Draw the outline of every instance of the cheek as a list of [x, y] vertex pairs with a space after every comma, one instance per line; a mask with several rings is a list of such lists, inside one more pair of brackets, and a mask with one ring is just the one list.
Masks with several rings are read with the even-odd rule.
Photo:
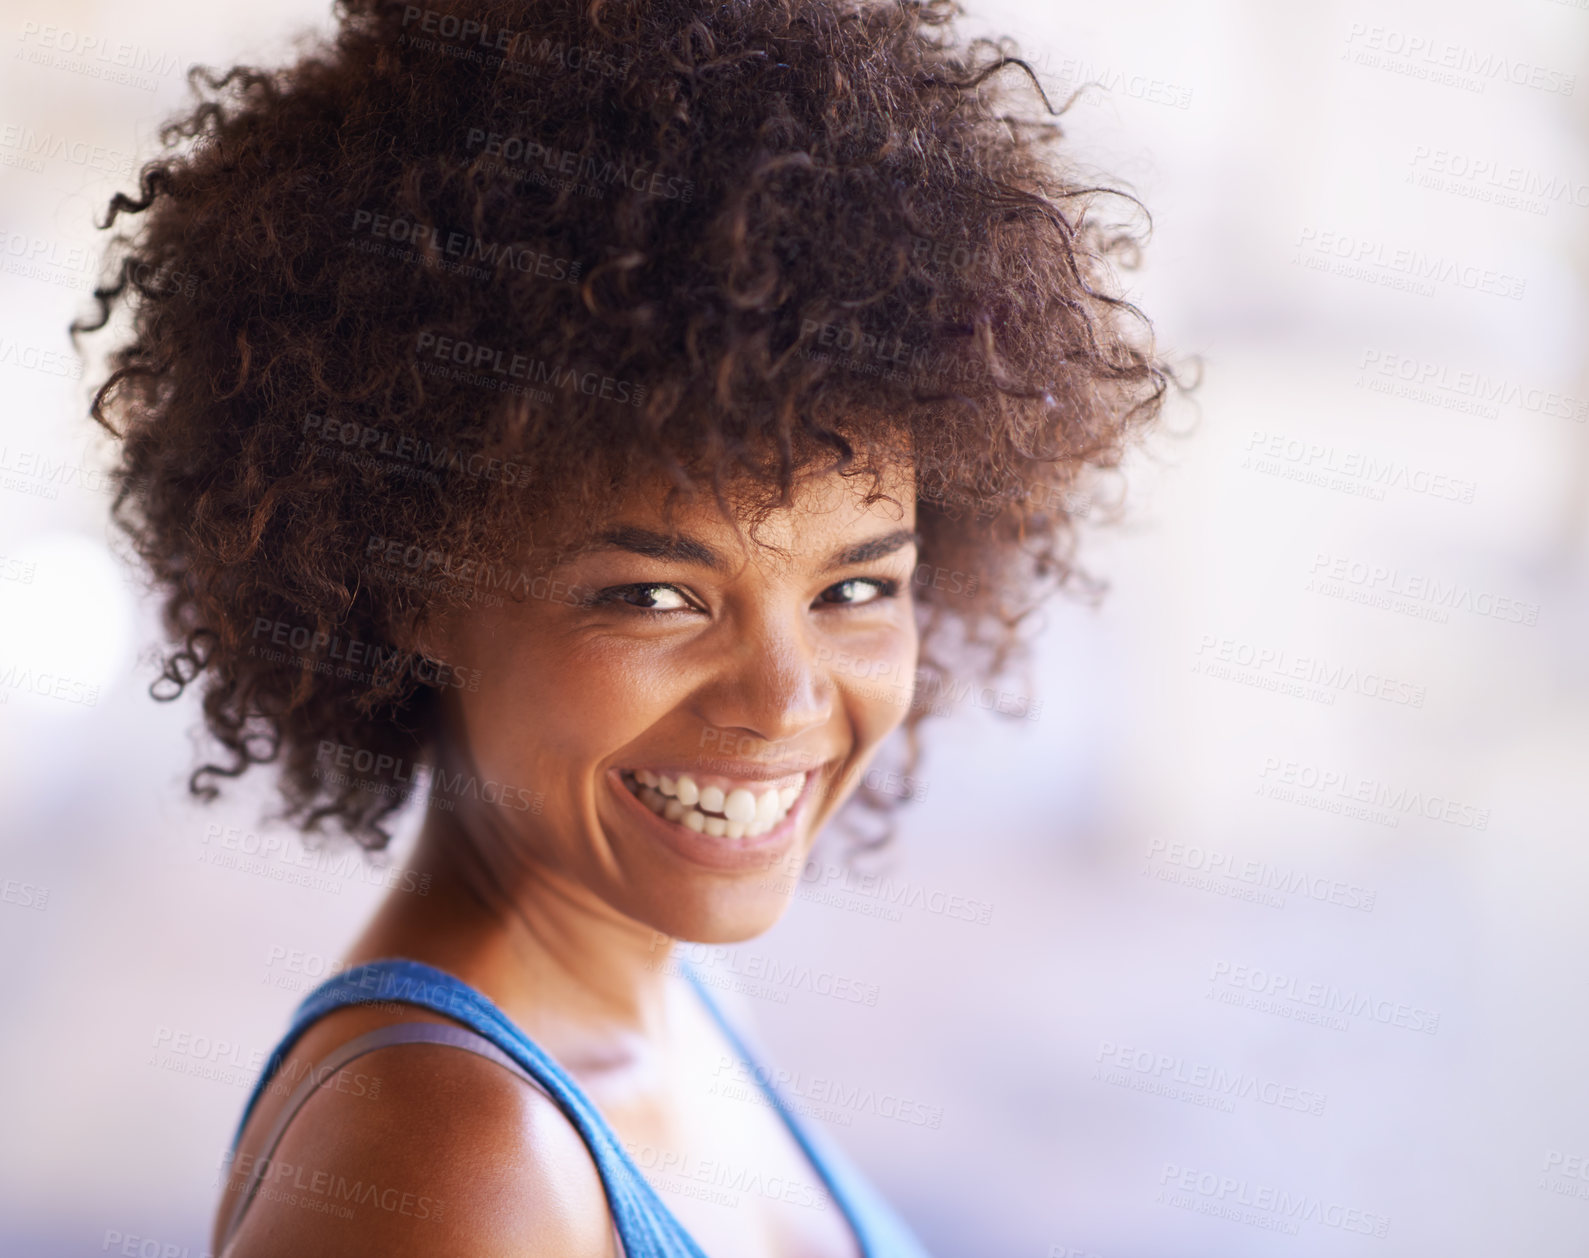
[[507, 771], [512, 764], [538, 768], [542, 777], [573, 767], [599, 762], [656, 720], [673, 702], [666, 682], [677, 671], [660, 662], [656, 651], [634, 643], [544, 643], [501, 656], [493, 665], [478, 694], [464, 696], [464, 714], [475, 762]]
[[882, 741], [903, 722], [911, 707], [918, 659], [918, 641], [913, 627], [889, 634], [871, 642], [864, 651], [836, 655], [833, 675], [841, 693], [852, 724], [859, 733], [863, 748]]

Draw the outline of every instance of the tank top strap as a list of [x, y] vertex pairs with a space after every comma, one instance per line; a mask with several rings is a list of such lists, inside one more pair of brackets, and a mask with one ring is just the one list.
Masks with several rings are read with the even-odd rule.
[[251, 1093], [231, 1146], [233, 1154], [253, 1108], [293, 1046], [314, 1022], [343, 1007], [395, 1003], [428, 1009], [464, 1024], [510, 1060], [552, 1099], [577, 1130], [593, 1157], [626, 1258], [707, 1258], [633, 1164], [608, 1125], [572, 1078], [482, 993], [453, 976], [420, 962], [390, 958], [352, 968], [327, 981], [305, 998]]
[[693, 966], [682, 960], [677, 969], [687, 977], [708, 1011], [770, 1105], [774, 1108], [823, 1180], [832, 1198], [849, 1220], [861, 1244], [864, 1258], [930, 1258], [919, 1241], [838, 1145], [819, 1128], [808, 1124], [778, 1087], [772, 1071], [763, 1066], [742, 1035], [719, 1008], [706, 982]]
[[[493, 1059], [522, 1075], [549, 1096], [579, 1132], [598, 1169], [625, 1258], [707, 1258], [633, 1162], [615, 1134], [571, 1076], [509, 1019], [488, 997], [456, 977], [418, 961], [387, 958], [352, 968], [326, 981], [303, 1000], [250, 1095], [231, 1145], [233, 1155], [251, 1113], [295, 1043], [316, 1022], [341, 1007], [398, 1004], [423, 1008], [457, 1021], [474, 1033], [453, 1035], [371, 1033], [333, 1051], [327, 1062], [351, 1051], [372, 1051], [388, 1042], [443, 1041]], [[676, 964], [772, 1108], [777, 1112], [855, 1232], [863, 1258], [928, 1258], [920, 1243], [837, 1145], [816, 1127], [807, 1125], [713, 999], [703, 977], [683, 958]], [[296, 1108], [291, 1101], [271, 1138], [278, 1139]], [[304, 1082], [309, 1085], [334, 1073], [321, 1063]], [[292, 1100], [301, 1105], [315, 1089], [302, 1087]]]
[[383, 1048], [414, 1043], [439, 1044], [471, 1052], [496, 1063], [545, 1094], [544, 1086], [492, 1042], [474, 1031], [453, 1025], [424, 1022], [407, 1022], [383, 1026], [345, 1042], [305, 1073], [284, 1104], [256, 1152], [220, 1239], [220, 1251], [223, 1255], [259, 1191], [274, 1160], [276, 1150], [294, 1117], [322, 1086], [359, 1057]]

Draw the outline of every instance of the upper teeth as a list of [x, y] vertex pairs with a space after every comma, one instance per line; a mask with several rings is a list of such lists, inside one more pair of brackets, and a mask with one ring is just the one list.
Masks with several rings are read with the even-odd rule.
[[660, 815], [711, 836], [737, 839], [765, 834], [781, 822], [801, 792], [803, 782], [778, 788], [770, 787], [758, 794], [744, 787], [733, 787], [727, 791], [716, 785], [701, 786], [689, 775], [674, 777], [642, 769], [634, 771], [633, 777], [639, 784], [638, 797]]

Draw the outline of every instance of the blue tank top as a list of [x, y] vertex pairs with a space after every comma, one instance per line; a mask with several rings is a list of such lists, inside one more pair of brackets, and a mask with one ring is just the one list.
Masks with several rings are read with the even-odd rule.
[[[382, 1028], [351, 1042], [304, 1079], [284, 1110], [255, 1163], [255, 1177], [262, 1175], [289, 1120], [311, 1093], [354, 1055], [396, 1042], [442, 1042], [479, 1053], [528, 1078], [556, 1103], [579, 1133], [593, 1157], [626, 1258], [707, 1258], [646, 1180], [618, 1138], [573, 1078], [479, 991], [451, 975], [413, 960], [387, 959], [353, 968], [325, 982], [304, 998], [251, 1094], [230, 1146], [233, 1153], [257, 1101], [293, 1045], [311, 1025], [334, 1010], [351, 1005], [392, 1002], [428, 1009], [468, 1026], [474, 1035], [454, 1027], [410, 1023]], [[756, 1062], [688, 963], [679, 966], [726, 1038], [811, 1163], [858, 1238], [864, 1258], [928, 1258], [924, 1249], [844, 1154], [817, 1128], [806, 1124]], [[256, 1181], [237, 1202], [222, 1242], [223, 1253], [252, 1199]]]

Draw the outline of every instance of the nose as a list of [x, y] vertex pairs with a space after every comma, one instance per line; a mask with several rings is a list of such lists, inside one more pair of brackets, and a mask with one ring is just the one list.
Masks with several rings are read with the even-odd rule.
[[836, 689], [810, 638], [799, 625], [768, 621], [742, 626], [713, 680], [701, 698], [701, 714], [712, 727], [753, 736], [770, 743], [783, 743], [826, 723], [833, 714]]

